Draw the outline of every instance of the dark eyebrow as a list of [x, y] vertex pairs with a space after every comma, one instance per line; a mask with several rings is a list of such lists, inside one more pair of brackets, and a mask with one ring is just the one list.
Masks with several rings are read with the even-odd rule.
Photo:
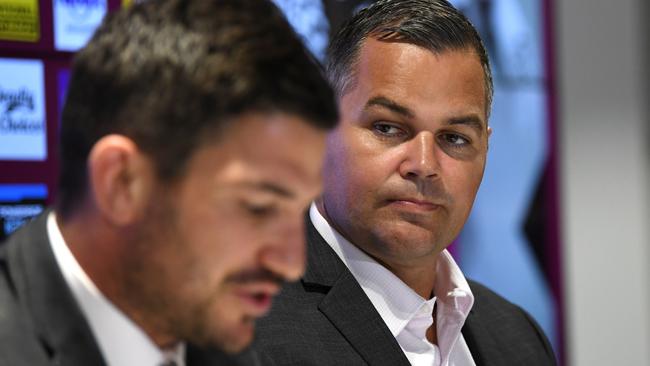
[[368, 101], [363, 109], [368, 109], [373, 106], [380, 106], [388, 109], [395, 113], [399, 114], [407, 118], [412, 119], [415, 117], [415, 113], [407, 107], [402, 105], [395, 101], [383, 96], [375, 96], [368, 100]]
[[[386, 108], [409, 119], [415, 119], [415, 113], [407, 107], [387, 97], [379, 95], [369, 99], [364, 108], [366, 110], [373, 106], [378, 106]], [[469, 114], [471, 115], [450, 118], [447, 123], [449, 125], [466, 125], [476, 130], [480, 134], [482, 135], [486, 127], [486, 123], [476, 114]]]
[[247, 182], [243, 184], [244, 187], [252, 189], [264, 191], [286, 198], [294, 198], [295, 194], [287, 189], [281, 186], [271, 182], [259, 181], [261, 182]]
[[449, 119], [447, 123], [449, 125], [466, 125], [476, 130], [480, 134], [482, 135], [485, 129], [485, 124], [479, 116], [475, 115], [467, 115], [469, 116], [455, 117]]

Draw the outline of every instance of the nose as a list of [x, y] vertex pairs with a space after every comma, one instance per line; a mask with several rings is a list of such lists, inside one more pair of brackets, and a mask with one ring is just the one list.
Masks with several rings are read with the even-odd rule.
[[434, 135], [428, 131], [421, 131], [414, 138], [407, 142], [405, 156], [399, 167], [399, 172], [403, 178], [432, 178], [438, 176], [440, 167], [439, 162], [436, 156]]
[[304, 216], [301, 211], [299, 214], [295, 215], [290, 219], [285, 217], [288, 221], [282, 225], [279, 225], [277, 230], [269, 240], [267, 247], [261, 252], [261, 261], [263, 266], [268, 270], [288, 281], [294, 281], [299, 279], [304, 272], [306, 259], [305, 256], [306, 251], [304, 221]]

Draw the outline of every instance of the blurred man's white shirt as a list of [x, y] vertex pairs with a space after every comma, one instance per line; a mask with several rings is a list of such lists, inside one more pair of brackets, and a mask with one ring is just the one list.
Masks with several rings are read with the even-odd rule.
[[88, 322], [104, 358], [108, 366], [158, 366], [173, 360], [177, 366], [185, 366], [185, 345], [181, 343], [173, 349], [163, 351], [155, 345], [142, 329], [141, 329], [107, 299], [100, 291], [79, 264], [65, 242], [56, 221], [55, 215], [53, 211], [48, 215], [47, 227], [48, 237], [58, 266], [77, 303]]

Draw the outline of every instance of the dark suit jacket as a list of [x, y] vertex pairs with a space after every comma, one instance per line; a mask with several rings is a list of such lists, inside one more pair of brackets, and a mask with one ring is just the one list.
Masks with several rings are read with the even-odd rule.
[[[272, 312], [258, 323], [256, 346], [258, 351], [278, 365], [410, 365], [395, 339], [354, 277], [337, 255], [320, 235], [308, 219], [307, 229], [308, 251], [308, 264], [306, 273], [301, 281], [288, 285], [275, 300]], [[477, 366], [554, 365], [555, 359], [549, 343], [536, 323], [521, 309], [479, 284], [468, 281], [476, 300], [462, 331]]]
[[[0, 248], [0, 366], [34, 366], [49, 365], [72, 366], [101, 366], [105, 365], [98, 346], [88, 325], [64, 279], [59, 270], [49, 243], [46, 228], [47, 211], [12, 236]], [[187, 366], [213, 365], [258, 364], [256, 354], [248, 352], [237, 361], [217, 351], [201, 349], [188, 344], [187, 353]]]

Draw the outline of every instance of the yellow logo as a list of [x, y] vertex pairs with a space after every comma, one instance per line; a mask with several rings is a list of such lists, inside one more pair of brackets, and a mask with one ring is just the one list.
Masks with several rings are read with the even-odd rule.
[[40, 37], [39, 13], [38, 0], [2, 0], [0, 3], [0, 40], [22, 41], [33, 42], [37, 42]]

